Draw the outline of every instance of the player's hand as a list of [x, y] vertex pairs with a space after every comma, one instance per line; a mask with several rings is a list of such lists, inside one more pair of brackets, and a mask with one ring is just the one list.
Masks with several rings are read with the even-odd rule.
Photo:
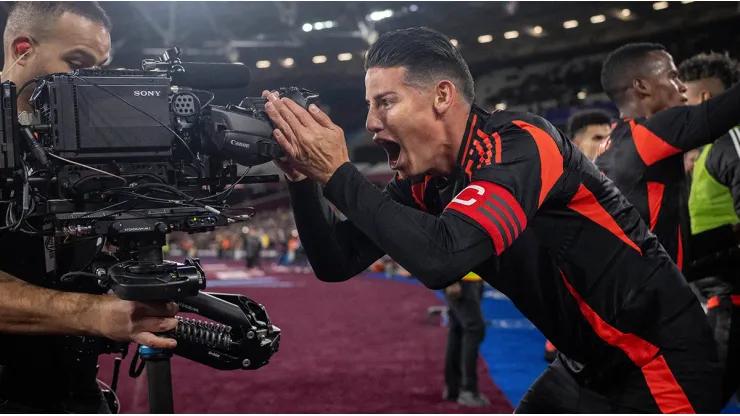
[[269, 116], [278, 128], [274, 132], [275, 137], [288, 156], [289, 163], [295, 170], [324, 185], [328, 182], [335, 171], [343, 164], [349, 161], [348, 152], [345, 141], [344, 132], [330, 120], [328, 116], [315, 105], [310, 106], [308, 111], [293, 101], [286, 98], [280, 99], [277, 93], [273, 92], [267, 95], [269, 101], [266, 105], [266, 110]]
[[[285, 174], [286, 179], [290, 182], [297, 182], [306, 179], [306, 176], [301, 173], [293, 166], [288, 158], [283, 159], [285, 160], [273, 160], [274, 164]], [[261, 95], [264, 98], [268, 98], [270, 91], [264, 90]]]
[[175, 339], [157, 337], [156, 333], [161, 333], [176, 329], [178, 322], [174, 317], [178, 312], [178, 306], [172, 302], [137, 302], [121, 300], [114, 295], [102, 295], [96, 306], [90, 309], [94, 332], [98, 335], [118, 341], [135, 342], [142, 345], [154, 348], [174, 348], [177, 344]]
[[462, 296], [462, 288], [461, 283], [457, 282], [445, 288], [445, 294], [448, 298], [453, 300], [458, 299]]

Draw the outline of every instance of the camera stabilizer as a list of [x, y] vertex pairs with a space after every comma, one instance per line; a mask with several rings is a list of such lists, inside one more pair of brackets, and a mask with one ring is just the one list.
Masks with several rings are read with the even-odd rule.
[[[236, 177], [236, 163], [247, 167], [265, 163], [284, 155], [272, 136], [274, 127], [264, 111], [264, 98], [245, 98], [239, 105], [211, 106], [213, 93], [171, 83], [188, 68], [178, 59], [179, 49], [173, 48], [156, 61], [144, 61], [142, 70], [96, 70], [54, 74], [36, 79], [22, 86], [17, 95], [34, 82], [36, 86], [30, 98], [35, 108], [34, 122], [22, 125], [18, 121], [15, 85], [9, 82], [2, 83], [2, 113], [0, 131], [0, 180], [3, 201], [9, 202], [2, 231], [42, 236], [48, 251], [72, 242], [95, 242], [95, 255], [85, 264], [67, 264], [57, 257], [48, 270], [48, 276], [64, 288], [101, 294], [112, 290], [120, 299], [136, 301], [176, 301], [181, 311], [206, 317], [209, 322], [178, 316], [179, 326], [165, 335], [179, 341], [174, 350], [160, 350], [139, 346], [129, 374], [139, 376], [146, 362], [151, 412], [173, 413], [169, 357], [175, 354], [220, 370], [254, 370], [266, 365], [279, 346], [281, 330], [272, 324], [264, 307], [246, 296], [203, 292], [207, 279], [198, 259], [187, 259], [182, 263], [164, 260], [162, 253], [166, 234], [173, 232], [201, 233], [252, 217], [254, 209], [229, 207], [226, 200], [238, 184], [278, 181], [277, 175]], [[70, 349], [78, 354], [127, 353], [126, 344], [70, 336]], [[296, 88], [283, 88], [278, 91], [306, 107], [319, 98], [313, 92]], [[121, 358], [117, 358], [112, 389], [116, 387]], [[200, 104], [203, 93], [211, 96], [205, 104]], [[136, 368], [139, 356], [143, 362]]]

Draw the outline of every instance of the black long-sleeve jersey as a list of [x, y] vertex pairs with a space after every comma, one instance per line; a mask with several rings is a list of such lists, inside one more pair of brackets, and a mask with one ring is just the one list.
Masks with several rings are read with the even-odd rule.
[[[289, 186], [297, 226], [315, 274], [324, 281], [344, 281], [365, 270], [374, 260], [387, 253], [429, 288], [440, 289], [456, 281], [472, 270], [507, 296], [565, 355], [583, 365], [580, 375], [587, 379], [598, 377], [623, 362], [633, 362], [640, 367], [654, 358], [661, 348], [679, 348], [696, 335], [688, 329], [673, 329], [667, 337], [664, 324], [687, 308], [701, 308], [681, 274], [635, 210], [604, 175], [569, 141], [545, 119], [526, 113], [504, 112], [487, 113], [475, 105], [470, 114], [458, 159], [458, 169], [448, 177], [394, 178], [383, 191], [374, 186], [349, 162], [340, 167], [323, 189], [323, 195], [345, 214], [348, 220], [339, 221], [322, 197], [322, 187], [307, 180]], [[543, 258], [535, 254], [540, 246], [544, 249]]]
[[688, 225], [681, 222], [681, 209], [685, 208], [688, 190], [683, 162], [683, 153], [714, 141], [740, 121], [740, 84], [699, 105], [674, 107], [659, 112], [648, 118], [625, 118], [616, 123], [611, 134], [604, 143], [595, 163], [607, 177], [613, 181], [628, 201], [636, 207], [643, 219], [681, 270], [684, 264], [686, 243], [690, 233]]

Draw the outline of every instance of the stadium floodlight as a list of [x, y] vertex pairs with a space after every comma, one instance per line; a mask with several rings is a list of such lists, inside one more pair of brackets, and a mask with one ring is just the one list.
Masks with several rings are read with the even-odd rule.
[[591, 16], [590, 21], [592, 24], [596, 24], [604, 22], [606, 20], [606, 16], [602, 14], [599, 15]]
[[661, 10], [665, 9], [669, 7], [669, 5], [667, 1], [662, 1], [654, 3], [653, 4], [652, 6], [654, 10]]
[[393, 11], [389, 9], [381, 11], [376, 11], [371, 13], [367, 16], [367, 20], [372, 21], [378, 21], [389, 18], [393, 16]]

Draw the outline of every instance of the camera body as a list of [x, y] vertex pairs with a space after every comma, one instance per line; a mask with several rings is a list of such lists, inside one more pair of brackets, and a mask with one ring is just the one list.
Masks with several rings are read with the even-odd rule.
[[[218, 369], [256, 369], [266, 364], [279, 345], [280, 329], [271, 323], [263, 306], [243, 296], [205, 293], [207, 281], [198, 259], [186, 259], [184, 263], [163, 260], [162, 249], [168, 232], [201, 233], [252, 217], [254, 209], [229, 207], [227, 199], [237, 184], [277, 182], [278, 175], [253, 176], [237, 175], [237, 165], [256, 166], [284, 156], [272, 133], [275, 127], [264, 110], [265, 98], [249, 96], [236, 105], [212, 106], [213, 93], [173, 83], [174, 75], [188, 71], [177, 57], [180, 51], [174, 48], [153, 64], [145, 62], [146, 70], [81, 70], [70, 73], [58, 73], [36, 78], [31, 100], [35, 110], [30, 123], [21, 125], [18, 120], [16, 86], [10, 82], [0, 84], [2, 99], [0, 121], [0, 189], [5, 206], [5, 222], [0, 231], [29, 234], [43, 238], [47, 252], [86, 240], [92, 257], [83, 265], [57, 259], [47, 263], [47, 278], [54, 280], [53, 287], [63, 290], [103, 293], [111, 290], [122, 299], [140, 301], [176, 301], [182, 309], [218, 321], [209, 323], [182, 319], [179, 328], [170, 335], [179, 340], [175, 353]], [[305, 107], [318, 101], [318, 95], [307, 90], [293, 87], [278, 90]], [[228, 341], [213, 343], [211, 335]]]

